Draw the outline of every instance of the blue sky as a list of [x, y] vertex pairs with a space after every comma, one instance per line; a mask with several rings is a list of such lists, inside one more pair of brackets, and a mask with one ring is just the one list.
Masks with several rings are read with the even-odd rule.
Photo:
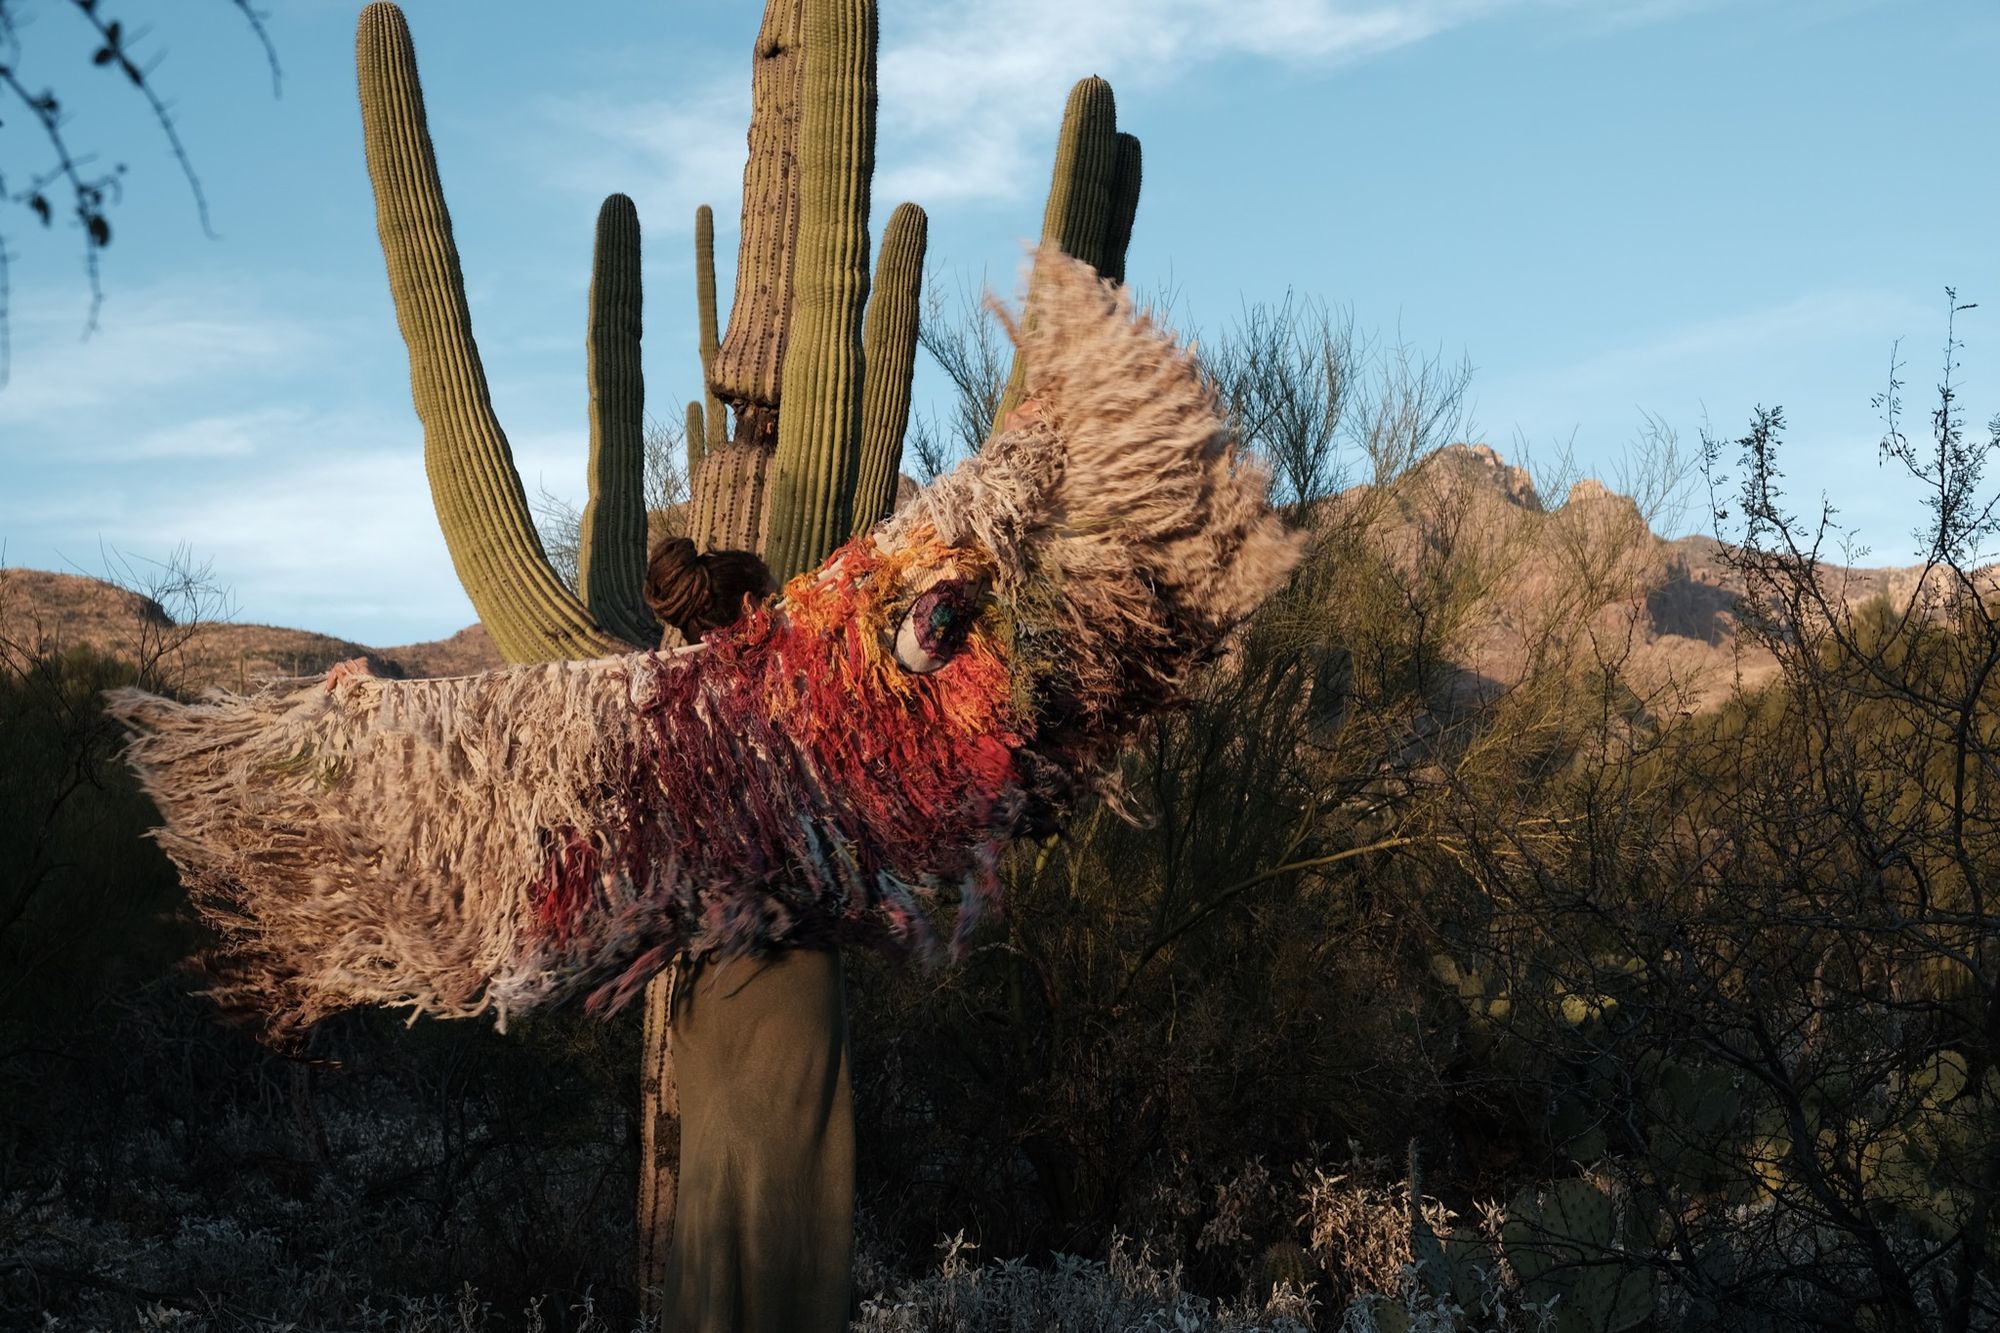
[[[1824, 491], [1883, 564], [1907, 560], [1919, 497], [1876, 464], [1876, 394], [1900, 336], [1918, 414], [1934, 377], [1947, 283], [1988, 306], [1961, 318], [1972, 419], [2000, 411], [2000, 190], [1989, 162], [2000, 139], [2000, 6], [1965, 0], [884, 0], [876, 221], [904, 197], [927, 206], [937, 280], [1010, 287], [1039, 217], [1062, 97], [1075, 78], [1097, 72], [1115, 85], [1122, 125], [1144, 139], [1146, 178], [1129, 270], [1137, 286], [1174, 292], [1183, 320], [1211, 328], [1290, 289], [1350, 306], [1359, 326], [1473, 363], [1471, 437], [1543, 459], [1570, 445], [1582, 467], [1614, 480], [1650, 412], [1693, 442], [1705, 417], [1732, 434], [1757, 404], [1783, 404], [1792, 423], [1789, 477], [1807, 503]], [[21, 74], [83, 92], [70, 133], [129, 164], [96, 334], [78, 341], [87, 306], [74, 229], [37, 232], [3, 216], [13, 260], [12, 382], [0, 392], [0, 538], [6, 563], [98, 573], [109, 550], [146, 560], [186, 543], [232, 589], [240, 620], [306, 626], [379, 645], [439, 636], [471, 621], [429, 508], [405, 364], [376, 244], [352, 87], [353, 0], [266, 0], [285, 83], [276, 100], [254, 40], [224, 0], [125, 0], [110, 9], [142, 27], [210, 199], [218, 240], [203, 237], [186, 190], [139, 104], [87, 66], [90, 39], [60, 0], [16, 0], [28, 23]], [[631, 193], [646, 227], [649, 407], [669, 419], [698, 388], [690, 247], [694, 206], [713, 204], [728, 299], [757, 4], [576, 0], [564, 5], [408, 0], [433, 126], [485, 363], [528, 488], [580, 496], [584, 445], [583, 325], [592, 218], [604, 192]], [[0, 113], [0, 163], [32, 151], [21, 117]]]

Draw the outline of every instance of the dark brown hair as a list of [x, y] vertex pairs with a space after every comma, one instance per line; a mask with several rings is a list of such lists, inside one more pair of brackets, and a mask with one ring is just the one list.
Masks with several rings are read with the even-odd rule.
[[655, 545], [649, 557], [643, 591], [646, 602], [658, 618], [678, 629], [689, 642], [697, 641], [703, 634], [734, 622], [745, 612], [746, 601], [758, 601], [776, 591], [776, 583], [766, 563], [752, 551], [726, 550], [698, 553], [693, 542], [685, 537], [667, 537]]

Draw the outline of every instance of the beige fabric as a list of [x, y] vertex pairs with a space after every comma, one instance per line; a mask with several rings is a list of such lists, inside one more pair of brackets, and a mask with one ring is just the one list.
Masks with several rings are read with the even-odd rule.
[[835, 1333], [848, 1325], [852, 1252], [854, 1140], [841, 960], [834, 950], [799, 948], [727, 963], [699, 961], [684, 968], [674, 996], [673, 1045], [680, 1100], [682, 1171], [663, 1302], [664, 1328], [675, 1333]]
[[[215, 694], [190, 707], [128, 689], [109, 695], [109, 710], [135, 734], [127, 756], [164, 817], [158, 837], [224, 941], [212, 993], [227, 1005], [266, 1016], [279, 1034], [351, 1004], [382, 1003], [445, 1016], [512, 1012], [639, 979], [660, 952], [687, 942], [686, 906], [722, 943], [757, 943], [791, 924], [758, 883], [689, 884], [661, 857], [619, 859], [626, 834], [654, 816], [679, 822], [651, 840], [665, 846], [727, 824], [734, 791], [714, 791], [714, 810], [606, 785], [640, 749], [642, 697], [689, 669], [705, 682], [690, 745], [724, 734], [736, 754], [777, 772], [779, 757], [807, 773], [813, 753], [754, 754], [739, 724], [773, 695], [771, 684], [697, 648], [680, 653], [552, 663], [448, 681], [282, 681], [246, 699]], [[1240, 452], [1193, 355], [1083, 264], [1045, 250], [1034, 272], [1035, 326], [1020, 335], [1040, 419], [1001, 435], [875, 531], [888, 551], [969, 550], [977, 565], [996, 570], [991, 620], [1005, 637], [1013, 701], [1021, 717], [1050, 718], [1021, 747], [1044, 797], [1090, 777], [1148, 717], [1176, 704], [1192, 674], [1292, 565], [1300, 541], [1267, 506], [1265, 472]], [[546, 871], [584, 878], [589, 855], [603, 853], [605, 872], [590, 901], [591, 928], [549, 944], [538, 926], [533, 896]], [[787, 778], [803, 828], [841, 794]], [[890, 866], [862, 895], [904, 894], [929, 871]], [[867, 604], [886, 614], [904, 590], [869, 586]], [[899, 899], [900, 920], [922, 919]]]

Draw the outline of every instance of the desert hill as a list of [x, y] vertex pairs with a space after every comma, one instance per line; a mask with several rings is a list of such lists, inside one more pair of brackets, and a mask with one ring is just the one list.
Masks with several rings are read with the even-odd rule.
[[177, 627], [158, 602], [107, 582], [86, 576], [20, 568], [0, 568], [0, 633], [19, 641], [47, 640], [125, 657], [140, 656], [147, 642], [185, 640], [175, 651], [179, 672], [190, 687], [220, 686], [241, 691], [264, 678], [317, 674], [338, 661], [365, 655], [378, 675], [404, 678], [468, 674], [504, 664], [484, 629], [475, 624], [443, 640], [377, 648], [306, 630], [250, 624], [209, 622]]

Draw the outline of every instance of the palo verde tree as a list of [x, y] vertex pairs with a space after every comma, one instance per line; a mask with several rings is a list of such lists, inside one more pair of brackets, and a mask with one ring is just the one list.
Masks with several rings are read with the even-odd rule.
[[[726, 334], [716, 336], [712, 217], [697, 214], [698, 300], [706, 400], [686, 409], [691, 495], [687, 529], [701, 547], [759, 549], [782, 579], [814, 566], [848, 537], [882, 519], [893, 501], [908, 415], [927, 219], [907, 202], [889, 215], [871, 285], [868, 224], [876, 107], [877, 15], [873, 0], [770, 0], [753, 49], [753, 99], [735, 296]], [[617, 654], [655, 645], [662, 633], [640, 597], [645, 548], [639, 225], [629, 198], [612, 194], [599, 214], [588, 319], [590, 440], [588, 501], [579, 538], [577, 589], [573, 593], [548, 564], [481, 366], [425, 113], [410, 34], [400, 9], [385, 0], [366, 7], [358, 24], [357, 59], [368, 163], [398, 322], [407, 345], [433, 500], [458, 574], [494, 642], [511, 663]], [[1107, 274], [1120, 277], [1138, 189], [1138, 140], [1118, 133], [1109, 85], [1087, 78], [1070, 97], [1044, 231]], [[658, 1283], [671, 1234], [678, 1138], [663, 980], [646, 992], [638, 1278], [646, 1288]]]

